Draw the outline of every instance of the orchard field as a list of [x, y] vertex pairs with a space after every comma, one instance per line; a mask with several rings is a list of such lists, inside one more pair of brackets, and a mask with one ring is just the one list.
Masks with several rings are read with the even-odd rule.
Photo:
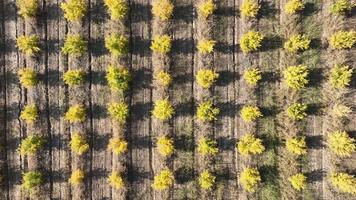
[[70, 200], [101, 200], [118, 199], [147, 200], [151, 199], [192, 200], [224, 199], [229, 200], [275, 200], [279, 199], [298, 200], [356, 200], [356, 79], [355, 73], [356, 51], [356, 5], [354, 0], [111, 0], [0, 0], [0, 200]]

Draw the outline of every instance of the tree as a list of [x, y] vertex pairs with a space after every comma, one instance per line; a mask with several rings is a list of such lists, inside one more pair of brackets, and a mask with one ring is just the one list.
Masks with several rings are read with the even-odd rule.
[[256, 106], [252, 106], [246, 105], [248, 106], [243, 106], [240, 112], [241, 118], [246, 122], [250, 122], [256, 120], [258, 118], [263, 116], [258, 107]]
[[293, 89], [295, 90], [299, 90], [305, 87], [309, 83], [308, 78], [309, 72], [307, 68], [308, 67], [303, 65], [300, 65], [296, 66], [291, 66], [286, 68], [283, 73], [284, 79], [288, 87]]
[[212, 70], [208, 69], [201, 69], [197, 72], [196, 77], [196, 78], [198, 85], [205, 89], [207, 89], [211, 87], [213, 83], [215, 83], [219, 76], [220, 75]]
[[345, 106], [347, 105], [339, 104], [334, 104], [330, 112], [332, 116], [338, 117], [339, 118], [348, 117], [352, 112], [352, 111], [351, 107]]
[[197, 109], [197, 116], [198, 120], [205, 122], [210, 121], [216, 120], [217, 118], [217, 116], [220, 112], [219, 108], [215, 108], [212, 102], [213, 101], [206, 101], [201, 103], [200, 103]]
[[296, 120], [300, 120], [304, 119], [307, 115], [306, 110], [307, 112], [307, 105], [300, 103], [295, 103], [293, 104], [287, 108], [287, 116], [292, 119]]
[[116, 21], [124, 19], [128, 13], [129, 8], [125, 0], [104, 0], [104, 3], [107, 8], [108, 8], [110, 15], [111, 19]]
[[83, 170], [77, 169], [74, 171], [73, 171], [69, 180], [69, 183], [75, 186], [79, 185], [79, 184], [83, 183], [85, 176], [85, 174]]
[[353, 4], [348, 0], [337, 0], [331, 5], [330, 10], [330, 12], [337, 15], [344, 15], [348, 13], [352, 10], [355, 5]]
[[33, 123], [37, 120], [38, 116], [38, 111], [36, 105], [32, 104], [28, 105], [26, 105], [21, 113], [20, 118], [26, 122], [27, 123]]
[[129, 71], [129, 70], [122, 66], [119, 66], [109, 65], [107, 69], [106, 78], [106, 79], [111, 90], [118, 91], [126, 91], [129, 87], [130, 82], [132, 79], [132, 77]]
[[86, 112], [85, 108], [81, 105], [72, 105], [68, 110], [65, 115], [65, 119], [71, 123], [79, 122], [83, 122], [85, 120], [86, 116]]
[[338, 173], [334, 172], [329, 175], [329, 180], [334, 187], [341, 192], [345, 193], [349, 193], [355, 195], [356, 193], [356, 186], [355, 188], [356, 182], [356, 178], [353, 176], [346, 173], [340, 172]]
[[129, 50], [128, 48], [129, 44], [129, 40], [124, 35], [120, 35], [116, 33], [113, 33], [106, 37], [105, 38], [105, 46], [113, 56], [121, 56], [127, 54]]
[[260, 81], [262, 78], [261, 72], [257, 69], [254, 68], [252, 69], [245, 70], [244, 74], [243, 75], [244, 80], [251, 86], [253, 86], [257, 85], [258, 81]]
[[40, 51], [39, 44], [39, 40], [40, 40], [38, 36], [34, 35], [21, 35], [23, 36], [19, 36], [16, 40], [16, 42], [18, 49], [27, 55], [31, 56], [39, 52]]
[[285, 49], [290, 52], [297, 53], [295, 52], [300, 51], [307, 50], [308, 49], [311, 42], [312, 41], [305, 36], [306, 35], [297, 34], [295, 35], [294, 35], [290, 38], [284, 43], [284, 49]]
[[170, 0], [153, 0], [152, 5], [152, 13], [154, 17], [156, 17], [162, 21], [167, 21], [167, 20], [171, 19], [173, 12], [174, 6]]
[[301, 0], [290, 0], [286, 3], [285, 8], [285, 12], [288, 14], [294, 14], [303, 10], [305, 6]]
[[211, 40], [203, 38], [198, 41], [197, 48], [199, 53], [204, 54], [208, 54], [213, 52], [214, 50], [214, 49], [216, 42], [215, 40]]
[[86, 0], [67, 0], [67, 1], [63, 3], [62, 2], [60, 6], [64, 13], [64, 17], [69, 21], [78, 21], [84, 17], [86, 13], [87, 9], [87, 7]]
[[165, 34], [165, 35], [160, 36], [156, 36], [154, 37], [150, 48], [151, 48], [152, 51], [156, 53], [165, 54], [169, 53], [171, 50], [172, 44], [172, 40], [170, 36]]
[[78, 133], [73, 133], [71, 139], [70, 144], [72, 151], [76, 153], [77, 155], [81, 155], [85, 153], [89, 150], [89, 145], [86, 141], [84, 137]]
[[164, 156], [162, 157], [167, 157], [173, 154], [174, 148], [174, 143], [172, 139], [165, 136], [162, 136], [157, 139], [157, 149], [160, 155]]
[[62, 52], [65, 54], [76, 56], [80, 56], [84, 54], [87, 50], [87, 42], [83, 37], [78, 34], [69, 34], [71, 35], [67, 35], [64, 45], [62, 48]]
[[63, 74], [63, 80], [67, 85], [71, 87], [79, 85], [83, 83], [84, 83], [85, 79], [85, 73], [81, 70], [69, 70]]
[[125, 184], [124, 181], [119, 172], [115, 171], [112, 171], [112, 172], [109, 177], [108, 180], [110, 186], [118, 190], [119, 189], [123, 188]]
[[207, 170], [204, 170], [204, 171], [200, 173], [199, 180], [198, 180], [200, 187], [206, 190], [208, 190], [212, 188], [215, 182], [216, 177], [211, 173]]
[[244, 0], [241, 6], [240, 11], [242, 16], [245, 17], [253, 18], [256, 17], [261, 7], [255, 0]]
[[18, 150], [22, 156], [30, 156], [35, 155], [38, 151], [42, 149], [45, 143], [45, 141], [42, 137], [34, 135], [31, 135], [26, 138], [22, 140]]
[[159, 174], [155, 175], [153, 184], [152, 185], [153, 189], [156, 190], [164, 190], [168, 188], [174, 184], [174, 176], [172, 172], [168, 169], [165, 169], [161, 171], [160, 170]]
[[290, 138], [286, 140], [286, 147], [289, 152], [298, 155], [303, 155], [307, 153], [307, 147], [305, 139], [305, 137], [293, 137], [295, 138]]
[[258, 138], [251, 134], [247, 134], [243, 136], [237, 144], [237, 148], [240, 154], [246, 156], [258, 154], [261, 154], [265, 149], [265, 148], [262, 143], [262, 140]]
[[261, 179], [259, 171], [258, 172], [257, 168], [247, 168], [243, 170], [243, 171], [240, 175], [240, 181], [244, 189], [248, 192], [253, 192], [256, 190], [256, 186], [261, 182]]
[[244, 54], [245, 53], [250, 53], [250, 52], [258, 50], [262, 45], [262, 42], [264, 37], [261, 33], [251, 30], [253, 31], [249, 31], [243, 35], [240, 39], [240, 47]]
[[201, 1], [201, 2], [198, 6], [198, 15], [199, 17], [207, 19], [207, 18], [211, 16], [216, 9], [216, 6], [214, 2], [212, 1], [214, 0], [204, 0], [206, 1]]
[[40, 172], [36, 171], [27, 171], [29, 172], [23, 173], [23, 181], [21, 185], [22, 188], [28, 191], [30, 191], [36, 187], [40, 186], [43, 182], [43, 176]]
[[335, 49], [349, 49], [353, 47], [356, 42], [356, 32], [354, 31], [338, 31], [331, 35], [329, 42], [332, 48]]
[[112, 151], [115, 155], [120, 155], [125, 152], [127, 151], [128, 147], [128, 143], [124, 139], [116, 137], [117, 138], [112, 138], [109, 140], [108, 149]]
[[168, 73], [164, 71], [160, 71], [154, 75], [154, 79], [156, 83], [160, 86], [167, 87], [171, 84], [172, 80], [172, 76]]
[[111, 102], [113, 103], [109, 103], [107, 109], [109, 114], [112, 119], [122, 124], [124, 124], [125, 123], [127, 118], [129, 114], [129, 109], [127, 104], [123, 102]]
[[350, 157], [356, 150], [356, 148], [355, 139], [350, 137], [347, 133], [346, 131], [336, 131], [332, 133], [328, 136], [327, 144], [328, 146], [332, 151], [332, 152], [338, 156], [343, 157]]
[[154, 104], [154, 108], [152, 112], [152, 115], [156, 118], [162, 120], [167, 120], [173, 117], [174, 113], [174, 109], [170, 102], [169, 102], [168, 98], [166, 98], [162, 100], [157, 100]]
[[198, 152], [202, 154], [203, 156], [208, 155], [214, 155], [218, 153], [217, 141], [211, 140], [207, 138], [204, 137], [200, 139], [198, 145], [198, 149], [197, 147]]
[[30, 68], [25, 68], [18, 71], [19, 79], [20, 82], [22, 86], [26, 88], [30, 88], [35, 86], [37, 85], [39, 81], [38, 80], [37, 74], [35, 70]]
[[339, 89], [344, 88], [350, 85], [353, 69], [346, 65], [337, 65], [333, 67], [330, 72], [329, 81], [332, 87]]
[[305, 188], [307, 183], [307, 178], [304, 174], [300, 173], [298, 173], [292, 176], [288, 179], [290, 182], [293, 188], [297, 190], [298, 191], [299, 191]]
[[38, 0], [16, 0], [16, 4], [18, 8], [18, 13], [22, 18], [26, 19], [35, 17], [38, 11], [39, 5]]

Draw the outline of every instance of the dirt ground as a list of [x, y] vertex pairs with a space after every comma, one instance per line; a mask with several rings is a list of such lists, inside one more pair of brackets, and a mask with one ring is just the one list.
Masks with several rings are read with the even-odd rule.
[[[41, 55], [36, 67], [40, 73], [39, 90], [29, 92], [20, 86], [17, 75], [18, 70], [31, 63], [16, 48], [15, 39], [26, 31], [26, 24], [16, 13], [15, 0], [1, 0], [0, 5], [0, 149], [0, 200], [18, 200], [27, 199], [26, 194], [21, 188], [22, 172], [29, 170], [27, 159], [18, 154], [17, 149], [29, 130], [25, 123], [19, 118], [21, 110], [26, 103], [35, 99], [41, 106], [41, 134], [46, 137], [47, 143], [41, 157], [44, 165], [46, 194], [44, 199], [65, 200], [73, 198], [81, 192], [84, 199], [103, 200], [120, 199], [106, 181], [113, 167], [113, 155], [107, 148], [107, 144], [113, 133], [111, 122], [106, 111], [106, 106], [110, 101], [110, 91], [105, 79], [105, 74], [108, 63], [108, 53], [104, 46], [104, 36], [110, 32], [110, 27], [107, 22], [109, 18], [102, 0], [90, 0], [90, 10], [81, 31], [89, 41], [89, 51], [86, 59], [82, 62], [70, 60], [60, 52], [66, 35], [73, 27], [67, 23], [59, 6], [65, 0], [42, 0], [37, 26], [41, 40]], [[284, 106], [277, 103], [281, 64], [280, 59], [281, 43], [284, 39], [279, 37], [281, 28], [280, 11], [285, 1], [269, 0], [261, 0], [262, 11], [252, 27], [266, 35], [269, 40], [262, 50], [250, 56], [243, 55], [239, 47], [239, 37], [252, 26], [241, 19], [239, 10], [242, 0], [218, 0], [214, 16], [213, 37], [217, 42], [212, 64], [221, 77], [213, 88], [214, 102], [222, 111], [213, 126], [214, 136], [218, 143], [219, 151], [212, 167], [217, 178], [211, 199], [259, 199], [268, 200], [279, 199], [280, 193], [278, 182], [278, 172], [278, 138], [276, 114]], [[195, 127], [196, 95], [196, 82], [194, 78], [197, 65], [197, 30], [195, 7], [195, 0], [174, 0], [175, 9], [170, 32], [174, 42], [170, 57], [171, 61], [170, 71], [174, 81], [169, 93], [175, 108], [175, 115], [169, 127], [175, 142], [175, 152], [171, 163], [175, 176], [175, 183], [170, 192], [169, 198], [174, 200], [201, 199], [200, 190], [197, 182], [199, 165], [196, 153], [196, 135], [199, 131]], [[153, 102], [152, 69], [152, 54], [150, 48], [153, 30], [151, 8], [152, 0], [130, 0], [130, 12], [127, 25], [131, 43], [128, 66], [133, 76], [132, 86], [129, 93], [130, 115], [127, 125], [127, 135], [129, 147], [126, 163], [127, 171], [127, 199], [142, 200], [159, 199], [151, 187], [155, 170], [154, 146], [155, 132], [151, 111]], [[324, 69], [323, 57], [328, 51], [323, 45], [316, 45], [301, 56], [301, 61], [308, 64], [313, 69], [315, 77], [302, 98], [316, 109], [307, 117], [305, 131], [309, 148], [307, 162], [303, 167], [303, 172], [308, 175], [308, 189], [302, 194], [304, 199], [339, 199], [338, 195], [329, 190], [326, 176], [330, 168], [327, 162], [327, 150], [324, 144], [325, 140], [321, 99], [324, 77], [317, 74]], [[255, 134], [268, 142], [265, 152], [259, 157], [253, 158], [262, 175], [262, 184], [255, 194], [249, 195], [244, 192], [237, 177], [246, 164], [238, 154], [235, 147], [238, 140], [249, 129], [243, 123], [239, 115], [241, 105], [251, 102], [256, 103], [262, 110], [264, 117], [254, 125]], [[69, 146], [71, 129], [75, 129], [64, 120], [64, 114], [70, 104], [79, 99], [88, 107], [88, 119], [83, 126], [91, 147], [87, 157], [77, 159], [72, 153]], [[300, 28], [317, 43], [324, 37], [324, 33], [328, 26], [323, 20], [324, 6], [320, 0], [307, 0]], [[61, 75], [74, 65], [79, 65], [89, 73], [83, 90], [79, 91], [68, 89], [63, 82]], [[242, 80], [243, 70], [252, 63], [257, 64], [262, 72], [263, 79], [253, 95]], [[83, 189], [74, 189], [68, 182], [72, 169], [78, 165], [83, 165], [88, 173]], [[350, 96], [347, 100], [354, 108], [355, 102], [356, 81], [352, 80]], [[343, 19], [347, 28], [355, 28], [356, 20], [354, 14]], [[354, 114], [346, 127], [355, 138], [356, 123]], [[350, 171], [356, 172], [355, 155], [344, 163]], [[349, 51], [350, 65], [354, 67], [356, 52], [354, 48]], [[343, 199], [353, 199], [349, 195]]]

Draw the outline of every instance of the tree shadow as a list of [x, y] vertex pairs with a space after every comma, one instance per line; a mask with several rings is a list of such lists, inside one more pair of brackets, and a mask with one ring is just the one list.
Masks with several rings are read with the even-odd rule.
[[283, 41], [281, 37], [277, 35], [268, 35], [263, 39], [260, 51], [264, 52], [272, 50], [275, 50], [282, 47]]
[[186, 135], [176, 135], [174, 138], [174, 147], [178, 150], [189, 152], [195, 151], [194, 150], [194, 144], [193, 137]]
[[305, 17], [304, 18], [308, 16], [310, 16], [316, 13], [319, 9], [317, 8], [315, 3], [307, 2], [306, 2], [304, 6], [304, 8], [301, 14], [301, 16]]
[[99, 57], [109, 53], [109, 52], [105, 47], [105, 45], [104, 38], [100, 37], [100, 38], [91, 39], [89, 43], [88, 49], [89, 49], [92, 55], [92, 56]]
[[218, 6], [218, 7], [214, 13], [214, 15], [220, 17], [220, 16], [227, 17], [235, 17], [233, 16], [239, 17], [240, 15], [239, 11], [234, 9], [234, 7], [233, 6], [229, 6], [222, 5]]
[[185, 55], [194, 53], [194, 51], [193, 40], [189, 38], [190, 39], [184, 38], [177, 38], [179, 39], [174, 39], [172, 43], [172, 53], [173, 55], [178, 54], [183, 54]]
[[131, 111], [130, 115], [131, 117], [131, 121], [140, 120], [146, 119], [145, 118], [150, 116], [151, 112], [152, 103], [150, 102], [145, 103], [141, 102], [138, 102], [134, 104], [131, 106], [130, 112]]
[[193, 79], [193, 77], [192, 73], [183, 73], [185, 74], [174, 75], [173, 79], [174, 81], [174, 85], [178, 85], [186, 83], [191, 83]]
[[277, 166], [265, 165], [264, 165], [259, 168], [260, 175], [261, 173], [261, 182], [269, 182], [276, 183], [278, 180], [278, 171]]
[[193, 103], [191, 102], [182, 102], [175, 106], [175, 116], [189, 116], [193, 115], [193, 109], [194, 111]]
[[308, 115], [323, 115], [322, 108], [323, 110], [323, 107], [321, 103], [310, 103], [312, 104], [308, 104], [307, 111], [306, 111]]
[[135, 90], [140, 89], [144, 89], [151, 88], [152, 73], [151, 70], [143, 68], [139, 68], [141, 69], [133, 69], [132, 72], [133, 79], [132, 84], [133, 91], [135, 92]]
[[264, 18], [268, 18], [266, 19], [273, 18], [274, 18], [277, 13], [278, 10], [275, 8], [275, 4], [274, 3], [262, 1], [261, 3], [260, 1], [261, 9], [259, 11], [257, 18], [259, 19]]
[[231, 118], [235, 117], [236, 112], [237, 108], [237, 104], [236, 106], [235, 102], [218, 102], [216, 105], [216, 107], [220, 109], [219, 117], [223, 117], [221, 116], [227, 117], [231, 117]]
[[96, 113], [94, 114], [93, 115], [93, 119], [104, 119], [108, 118], [107, 108], [97, 104], [92, 104], [92, 113]]
[[280, 80], [280, 74], [275, 72], [262, 72], [262, 77], [261, 81], [264, 82], [271, 82], [269, 83], [275, 82], [279, 80]]
[[262, 107], [261, 110], [263, 117], [276, 117], [281, 111], [278, 106], [271, 106], [269, 107]]
[[239, 79], [240, 78], [238, 74], [238, 73], [233, 72], [229, 70], [225, 70], [217, 72], [219, 73], [219, 77], [216, 83], [217, 86], [226, 86], [233, 82], [234, 81]]
[[237, 50], [238, 48], [237, 44], [230, 44], [226, 42], [217, 41], [217, 42], [214, 47], [215, 52], [219, 52], [225, 54], [232, 54], [236, 48]]
[[95, 180], [97, 180], [101, 178], [108, 177], [109, 173], [109, 172], [104, 169], [100, 168], [96, 169], [95, 169], [90, 172], [89, 177]]
[[128, 181], [131, 183], [137, 182], [141, 182], [144, 179], [152, 179], [152, 174], [151, 172], [141, 171], [140, 172], [140, 168], [131, 164], [128, 164]]
[[91, 74], [91, 80], [93, 85], [100, 85], [105, 86], [107, 85], [106, 78], [106, 72], [104, 71], [93, 71], [92, 69]]
[[320, 169], [312, 171], [311, 172], [307, 172], [305, 175], [307, 176], [307, 180], [309, 183], [318, 182], [322, 181], [324, 176], [326, 175], [326, 173]]
[[151, 5], [143, 4], [139, 4], [133, 1], [131, 1], [130, 10], [130, 17], [131, 24], [134, 23], [145, 22], [149, 22], [152, 20], [151, 7], [152, 9]]
[[322, 49], [322, 42], [320, 38], [312, 38], [310, 44], [310, 48], [313, 49]]
[[306, 136], [306, 143], [308, 148], [313, 149], [321, 149], [325, 147], [325, 145], [323, 143], [323, 136], [321, 135], [316, 135], [314, 136]]
[[151, 52], [150, 48], [151, 44], [151, 40], [145, 39], [141, 36], [134, 36], [132, 37], [132, 41], [131, 50], [133, 55], [145, 56], [149, 57], [151, 56]]
[[147, 135], [132, 135], [130, 139], [131, 141], [130, 140], [131, 148], [134, 149], [147, 149], [151, 147], [152, 146], [151, 141], [151, 137]]
[[194, 169], [190, 167], [183, 166], [175, 170], [175, 179], [178, 184], [184, 184], [194, 179], [196, 173]]
[[105, 12], [107, 9], [103, 2], [104, 1], [96, 1], [96, 3], [91, 3], [90, 11], [88, 11], [90, 14], [90, 18], [92, 23], [98, 24], [102, 24], [109, 19], [110, 19], [108, 12]]
[[235, 138], [221, 137], [217, 137], [216, 139], [219, 149], [219, 150], [226, 151], [233, 151], [236, 145], [236, 140]]
[[308, 80], [309, 80], [308, 86], [311, 87], [320, 87], [322, 82], [319, 80], [323, 80], [324, 79], [323, 74], [323, 69], [321, 68], [313, 68], [309, 70]]
[[188, 5], [183, 5], [175, 6], [173, 12], [173, 20], [182, 20], [186, 22], [189, 22], [193, 20], [193, 5], [191, 4], [186, 4]]

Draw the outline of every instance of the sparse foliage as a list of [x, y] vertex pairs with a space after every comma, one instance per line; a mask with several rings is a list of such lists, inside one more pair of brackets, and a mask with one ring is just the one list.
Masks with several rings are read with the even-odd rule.
[[167, 157], [173, 154], [174, 148], [174, 144], [172, 139], [165, 136], [162, 136], [157, 139], [157, 149], [159, 153], [160, 154], [165, 157]]
[[284, 79], [288, 87], [295, 90], [299, 90], [305, 87], [309, 82], [308, 78], [309, 72], [307, 68], [308, 67], [303, 65], [300, 65], [296, 66], [291, 66], [286, 69], [285, 70], [283, 73]]
[[202, 1], [198, 6], [198, 16], [202, 18], [206, 18], [205, 19], [211, 16], [216, 9], [216, 6], [214, 2], [212, 1], [214, 0], [204, 0], [206, 1]]
[[18, 13], [22, 18], [26, 19], [35, 17], [38, 11], [39, 5], [38, 0], [16, 0], [16, 4], [18, 8]]
[[305, 188], [307, 183], [307, 178], [304, 174], [300, 173], [296, 174], [292, 176], [288, 179], [290, 182], [293, 188], [297, 190], [298, 191], [299, 191]]
[[304, 119], [307, 115], [306, 110], [307, 112], [307, 105], [300, 103], [295, 103], [293, 104], [287, 108], [287, 116], [292, 119], [296, 120], [300, 120]]
[[126, 120], [129, 114], [129, 109], [127, 104], [123, 102], [118, 102], [116, 103], [112, 102], [114, 103], [109, 103], [107, 109], [109, 114], [112, 119], [120, 123], [125, 123]]
[[259, 171], [258, 172], [257, 168], [246, 168], [240, 175], [240, 181], [244, 189], [248, 192], [253, 192], [255, 191], [257, 186], [261, 181], [261, 179]]
[[78, 133], [73, 133], [71, 139], [70, 144], [72, 151], [76, 153], [77, 155], [81, 155], [85, 153], [89, 150], [89, 145], [86, 141], [84, 137]]
[[343, 117], [347, 117], [352, 113], [352, 109], [349, 107], [345, 105], [341, 104], [334, 104], [331, 110], [331, 115], [337, 117], [341, 118]]
[[168, 73], [164, 71], [160, 71], [154, 75], [154, 78], [157, 84], [161, 86], [166, 87], [170, 85], [172, 81], [172, 76]]
[[351, 175], [346, 173], [341, 172], [339, 173], [331, 173], [329, 176], [329, 180], [334, 187], [341, 192], [345, 193], [349, 193], [355, 195], [356, 193], [356, 186], [355, 188], [356, 183], [356, 179], [355, 177]]
[[240, 140], [237, 145], [238, 150], [241, 155], [247, 156], [251, 155], [260, 154], [265, 150], [265, 148], [262, 143], [262, 140], [258, 138], [251, 134], [245, 134]]
[[38, 36], [34, 35], [21, 35], [23, 36], [19, 36], [16, 40], [16, 42], [18, 49], [27, 55], [31, 56], [39, 52], [40, 51], [39, 44], [39, 40], [40, 40]]
[[165, 169], [160, 172], [158, 173], [160, 174], [155, 175], [153, 184], [152, 185], [153, 189], [156, 190], [163, 190], [167, 189], [174, 184], [174, 176], [172, 172], [168, 169]]
[[355, 139], [351, 137], [344, 131], [335, 131], [328, 136], [327, 144], [333, 153], [340, 157], [350, 157], [356, 150], [356, 148]]
[[157, 100], [154, 104], [154, 108], [152, 112], [152, 115], [156, 118], [162, 120], [167, 120], [171, 118], [174, 114], [174, 109], [170, 102], [169, 102], [168, 98], [166, 98], [162, 100]]
[[258, 107], [256, 106], [243, 106], [243, 107], [240, 112], [241, 118], [246, 122], [250, 122], [256, 120], [258, 118], [263, 116]]
[[258, 3], [258, 1], [252, 0], [244, 0], [241, 6], [240, 11], [242, 16], [245, 17], [252, 18], [256, 17], [261, 7]]
[[40, 186], [43, 182], [43, 176], [40, 172], [36, 171], [29, 171], [25, 173], [23, 173], [23, 180], [21, 186], [24, 189], [28, 191], [30, 191], [36, 187]]
[[37, 120], [38, 116], [38, 111], [36, 105], [32, 104], [28, 105], [26, 105], [21, 113], [20, 118], [26, 122], [29, 123], [33, 123]]
[[204, 137], [200, 139], [198, 145], [198, 149], [197, 147], [198, 152], [204, 156], [207, 155], [216, 155], [218, 152], [217, 142], [213, 140], [211, 140], [207, 138]]
[[174, 6], [171, 1], [172, 0], [153, 0], [152, 5], [152, 12], [153, 16], [157, 17], [158, 18], [162, 21], [166, 21], [170, 19], [171, 19], [173, 12]]
[[262, 45], [262, 42], [264, 37], [261, 33], [251, 30], [253, 31], [249, 31], [243, 35], [240, 39], [240, 47], [244, 54], [245, 53], [250, 53], [250, 52], [258, 50]]
[[63, 80], [67, 85], [71, 87], [79, 85], [83, 83], [84, 83], [85, 77], [85, 73], [81, 70], [69, 70], [63, 74]]
[[214, 49], [216, 42], [217, 41], [213, 40], [202, 38], [204, 39], [199, 40], [197, 46], [198, 52], [202, 54], [208, 54], [213, 52], [214, 50]]
[[252, 69], [245, 70], [244, 74], [243, 75], [244, 80], [250, 85], [253, 86], [257, 85], [258, 81], [260, 81], [262, 78], [261, 72], [257, 69], [254, 68]]
[[73, 171], [69, 180], [69, 183], [75, 186], [79, 185], [79, 184], [83, 183], [85, 176], [85, 174], [83, 170], [77, 169], [78, 170]]
[[298, 51], [303, 51], [308, 49], [311, 42], [312, 41], [305, 36], [306, 35], [296, 34], [298, 35], [294, 35], [290, 38], [284, 43], [284, 49], [285, 49], [290, 52], [296, 53]]
[[19, 151], [22, 156], [30, 156], [34, 155], [40, 150], [43, 148], [45, 142], [43, 138], [39, 136], [33, 135], [31, 135], [26, 138], [22, 140], [19, 149]]
[[105, 38], [105, 46], [113, 56], [121, 56], [127, 54], [129, 49], [128, 50], [129, 43], [128, 39], [124, 35], [120, 35], [116, 33], [112, 33], [112, 34], [106, 37]]
[[356, 41], [356, 32], [354, 31], [338, 31], [331, 35], [329, 42], [332, 48], [335, 49], [349, 49], [353, 47], [355, 45]]
[[286, 140], [286, 147], [289, 152], [298, 155], [303, 155], [307, 153], [307, 147], [305, 139], [305, 137], [293, 137], [295, 138], [290, 138]]
[[20, 82], [22, 86], [26, 88], [30, 88], [34, 86], [39, 82], [37, 76], [37, 74], [35, 70], [30, 68], [25, 68], [18, 71], [19, 79]]
[[207, 101], [200, 103], [197, 109], [197, 116], [198, 120], [205, 122], [208, 121], [212, 121], [217, 119], [217, 116], [220, 112], [219, 108], [214, 107], [212, 101]]
[[68, 110], [65, 115], [65, 119], [71, 123], [79, 122], [83, 122], [85, 120], [86, 116], [86, 111], [84, 107], [80, 105], [72, 105]]
[[202, 69], [198, 71], [196, 75], [196, 78], [198, 85], [205, 89], [207, 89], [211, 87], [214, 82], [218, 79], [219, 76], [220, 75], [212, 70], [208, 69]]
[[113, 171], [108, 178], [108, 183], [109, 181], [110, 186], [118, 190], [119, 189], [123, 188], [125, 184], [124, 181], [119, 172], [115, 171]]
[[336, 65], [331, 69], [329, 79], [330, 84], [335, 88], [339, 89], [344, 88], [350, 85], [353, 69], [346, 65]]
[[200, 173], [199, 180], [198, 179], [200, 187], [206, 190], [208, 190], [212, 188], [215, 183], [215, 181], [216, 177], [211, 173], [207, 170], [204, 170], [204, 171]]
[[64, 45], [62, 48], [62, 52], [65, 54], [76, 56], [80, 56], [84, 54], [87, 50], [87, 41], [81, 36], [77, 34], [70, 34], [72, 35], [67, 35]]
[[126, 152], [128, 148], [128, 142], [121, 138], [112, 138], [109, 140], [108, 149], [110, 150], [116, 155], [121, 155], [121, 154]]
[[121, 20], [125, 18], [128, 13], [129, 8], [125, 0], [104, 0], [104, 3], [106, 7], [107, 7], [110, 14], [111, 19], [117, 21], [117, 20]]
[[164, 35], [160, 36], [156, 36], [154, 37], [150, 48], [151, 48], [152, 51], [156, 53], [165, 54], [169, 53], [171, 50], [172, 44], [172, 40], [170, 36], [168, 35]]
[[61, 3], [61, 5], [60, 6], [64, 13], [64, 17], [69, 21], [78, 21], [84, 17], [86, 13], [87, 9], [87, 7], [86, 0], [68, 0], [65, 2]]
[[301, 11], [303, 10], [305, 6], [303, 2], [300, 0], [290, 0], [286, 3], [285, 8], [285, 12], [288, 14], [296, 14], [296, 13]]
[[330, 10], [330, 12], [337, 15], [344, 15], [351, 11], [355, 5], [349, 0], [337, 0], [331, 5]]
[[109, 65], [107, 71], [106, 75], [106, 79], [110, 88], [115, 91], [125, 91], [129, 88], [129, 84], [132, 79], [132, 77], [129, 71], [129, 70], [122, 66], [119, 66]]

